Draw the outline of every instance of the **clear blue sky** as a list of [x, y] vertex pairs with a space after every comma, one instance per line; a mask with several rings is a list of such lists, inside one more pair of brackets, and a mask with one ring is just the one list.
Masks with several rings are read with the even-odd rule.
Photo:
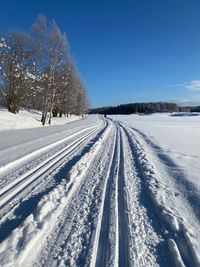
[[79, 70], [87, 85], [92, 106], [94, 107], [134, 102], [161, 101], [174, 101], [183, 105], [191, 104], [195, 105], [200, 104], [200, 0], [187, 0], [123, 0], [119, 1], [107, 0], [62, 0], [52, 1], [40, 0], [28, 1], [0, 0], [0, 31], [4, 32], [10, 29], [17, 29], [28, 31], [39, 13], [44, 14], [50, 22], [54, 18], [62, 32], [66, 32], [71, 49], [71, 54], [75, 57]]

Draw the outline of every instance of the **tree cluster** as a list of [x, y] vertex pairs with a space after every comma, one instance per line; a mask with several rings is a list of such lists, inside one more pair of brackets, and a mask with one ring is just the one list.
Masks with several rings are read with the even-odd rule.
[[179, 107], [179, 112], [193, 112], [192, 109], [192, 107]]
[[96, 113], [103, 114], [111, 114], [109, 115], [116, 114], [123, 114], [142, 113], [146, 113], [165, 112], [178, 112], [179, 110], [178, 106], [174, 103], [160, 102], [154, 102], [156, 103], [151, 102], [149, 103], [138, 103], [124, 104], [116, 106], [110, 107], [104, 107], [90, 110], [90, 114], [98, 114]]
[[191, 112], [200, 112], [200, 106], [195, 106], [197, 107], [192, 107], [190, 108]]
[[42, 116], [41, 121], [44, 126], [48, 117], [48, 122], [50, 125], [52, 116], [59, 116], [71, 114], [81, 115], [87, 112], [89, 105], [87, 89], [69, 53], [69, 48], [65, 33], [63, 35], [55, 21], [48, 25], [44, 15], [39, 15], [36, 21], [32, 26], [29, 34], [17, 30], [9, 32], [0, 36], [0, 104], [6, 106], [11, 113], [18, 113], [20, 107], [33, 108], [42, 111]]

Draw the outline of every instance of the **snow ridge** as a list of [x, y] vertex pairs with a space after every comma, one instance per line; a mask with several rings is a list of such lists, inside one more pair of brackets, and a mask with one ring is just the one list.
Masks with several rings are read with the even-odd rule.
[[[69, 266], [74, 267], [89, 266], [93, 267], [106, 266], [122, 267], [127, 266], [145, 267], [158, 266], [166, 267], [170, 266], [193, 267], [200, 266], [199, 235], [200, 223], [197, 203], [199, 198], [199, 192], [193, 181], [189, 185], [187, 175], [173, 159], [168, 155], [164, 149], [137, 127], [132, 127], [114, 117], [105, 118], [101, 116], [88, 116], [84, 121], [76, 122], [63, 126], [60, 133], [55, 129], [51, 128], [52, 134], [44, 145], [40, 144], [34, 149], [27, 146], [32, 142], [30, 137], [24, 144], [27, 153], [23, 154], [19, 153], [14, 158], [16, 163], [11, 162], [0, 170], [0, 266]], [[23, 131], [24, 137], [33, 130]], [[57, 137], [51, 137], [56, 133]], [[18, 141], [17, 144], [24, 145]]]
[[[70, 172], [69, 180], [63, 179], [60, 184], [56, 187], [49, 194], [44, 196], [40, 201], [34, 213], [27, 217], [26, 219], [20, 227], [13, 231], [9, 238], [6, 239], [2, 244], [0, 250], [0, 262], [2, 266], [12, 266], [15, 264], [22, 266], [26, 265], [33, 260], [37, 253], [40, 247], [40, 242], [53, 230], [54, 224], [49, 225], [49, 221], [54, 221], [62, 212], [66, 204], [69, 203], [70, 199], [74, 193], [81, 184], [84, 173], [87, 169], [93, 156], [97, 153], [101, 143], [95, 141], [94, 146], [91, 147], [89, 152], [82, 156], [80, 161], [74, 166]], [[33, 248], [35, 252], [33, 256]], [[106, 136], [107, 130], [104, 136]]]
[[158, 193], [158, 187], [160, 190], [160, 184], [158, 180], [154, 171], [154, 168], [147, 158], [147, 154], [135, 135], [133, 130], [126, 127], [127, 134], [131, 136], [130, 141], [136, 154], [136, 159], [138, 163], [138, 166], [142, 174], [149, 197], [151, 198], [152, 204], [155, 208], [156, 213], [165, 226], [166, 227], [163, 232], [167, 234], [165, 235], [170, 237], [168, 241], [169, 248], [172, 253], [175, 265], [179, 267], [181, 263], [184, 266], [194, 266], [196, 267], [200, 265], [200, 261], [195, 250], [195, 243], [191, 241], [194, 234], [189, 232], [186, 228], [184, 224], [184, 219], [179, 215], [174, 214], [173, 209], [169, 210], [166, 206], [166, 204], [159, 200]]

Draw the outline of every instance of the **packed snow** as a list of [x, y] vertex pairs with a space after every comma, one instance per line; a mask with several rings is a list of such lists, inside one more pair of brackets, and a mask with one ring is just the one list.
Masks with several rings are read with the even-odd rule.
[[[176, 114], [128, 115], [116, 115], [105, 117], [98, 115], [91, 115], [78, 120], [49, 127], [37, 127], [37, 118], [32, 118], [23, 111], [22, 117], [28, 116], [28, 125], [19, 122], [14, 122], [5, 128], [1, 128], [0, 137], [0, 266], [137, 266], [176, 266], [195, 267], [200, 266], [200, 212], [199, 208], [200, 192], [200, 167], [199, 162], [200, 156], [200, 114], [180, 113]], [[10, 115], [4, 109], [0, 113], [4, 112], [5, 116], [0, 117], [3, 126]]]

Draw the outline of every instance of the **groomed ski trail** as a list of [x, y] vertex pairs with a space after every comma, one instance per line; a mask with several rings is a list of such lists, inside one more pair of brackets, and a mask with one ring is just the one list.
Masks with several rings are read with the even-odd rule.
[[[78, 137], [70, 142], [66, 143], [66, 139], [62, 140], [63, 145], [58, 147], [51, 152], [52, 156], [50, 156], [49, 148], [52, 148], [52, 145], [51, 145], [24, 157], [24, 158], [19, 160], [21, 166], [21, 162], [25, 161], [27, 166], [27, 158], [29, 159], [31, 155], [33, 161], [33, 155], [37, 154], [42, 152], [48, 148], [48, 157], [45, 161], [43, 156], [42, 163], [40, 158], [37, 157], [37, 163], [40, 162], [36, 167], [32, 167], [29, 171], [17, 177], [15, 175], [15, 180], [11, 182], [0, 190], [0, 209], [3, 209], [6, 204], [11, 202], [15, 197], [25, 190], [27, 190], [32, 191], [33, 187], [39, 186], [43, 182], [44, 178], [50, 176], [52, 172], [53, 172], [61, 166], [63, 162], [65, 162], [69, 159], [71, 155], [75, 156], [75, 152], [85, 145], [85, 143], [91, 140], [91, 137], [95, 135], [100, 129], [97, 129], [90, 131], [85, 134], [82, 130], [82, 135], [74, 134]], [[7, 169], [11, 168], [9, 163], [8, 166], [3, 167], [2, 173], [4, 173], [6, 168]], [[56, 145], [58, 146], [62, 142], [58, 141]], [[9, 173], [10, 177], [12, 175], [13, 171]], [[16, 161], [13, 165], [17, 165]], [[70, 138], [68, 136], [67, 140]]]
[[2, 167], [0, 174], [1, 181], [6, 176], [6, 181], [0, 188], [0, 213], [2, 217], [0, 221], [1, 242], [0, 247], [0, 266], [88, 266], [95, 267], [112, 266], [116, 267], [165, 266], [183, 266], [187, 267], [198, 266], [198, 258], [190, 241], [190, 236], [183, 223], [177, 228], [176, 216], [172, 217], [167, 208], [161, 205], [155, 195], [156, 191], [154, 189], [159, 187], [154, 167], [148, 160], [138, 132], [120, 122], [98, 116], [96, 124], [64, 138], [26, 155], [7, 166]]

